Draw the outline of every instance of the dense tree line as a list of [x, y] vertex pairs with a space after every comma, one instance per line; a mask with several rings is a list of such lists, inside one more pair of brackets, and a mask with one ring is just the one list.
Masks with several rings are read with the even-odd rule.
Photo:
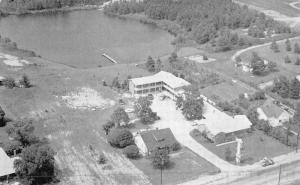
[[38, 10], [56, 8], [60, 8], [66, 6], [72, 6], [80, 4], [97, 4], [102, 3], [105, 1], [103, 0], [2, 0], [0, 4], [1, 8], [7, 9], [10, 10]]
[[238, 37], [234, 35], [235, 39], [231, 40], [226, 38], [232, 38], [228, 33], [223, 31], [224, 27], [233, 30], [239, 28], [249, 28], [248, 33], [251, 36], [259, 38], [276, 33], [287, 33], [291, 32], [290, 28], [285, 25], [265, 16], [265, 14], [251, 10], [246, 6], [242, 7], [230, 0], [209, 0], [211, 1], [203, 0], [180, 0], [176, 1], [172, 0], [146, 0], [143, 2], [127, 2], [115, 3], [105, 8], [105, 13], [111, 14], [124, 14], [140, 12], [144, 12], [147, 17], [154, 20], [166, 20], [174, 22], [180, 25], [182, 29], [186, 31], [195, 40], [201, 45], [210, 41], [214, 41], [216, 38], [221, 37], [221, 45], [225, 43], [225, 48], [220, 50], [226, 50], [230, 48], [226, 42], [230, 41], [238, 43]]
[[299, 99], [300, 97], [300, 82], [297, 78], [293, 78], [290, 82], [285, 76], [280, 76], [280, 77], [274, 80], [274, 85], [272, 89], [272, 92], [276, 93], [282, 97], [282, 98], [286, 98]]

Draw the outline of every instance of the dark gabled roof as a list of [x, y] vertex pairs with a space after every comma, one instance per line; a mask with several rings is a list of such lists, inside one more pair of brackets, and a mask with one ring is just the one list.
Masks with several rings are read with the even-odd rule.
[[272, 100], [266, 100], [264, 104], [263, 104], [261, 108], [268, 118], [275, 117], [273, 118], [278, 118], [284, 111], [279, 107], [272, 102]]
[[166, 129], [154, 130], [146, 131], [141, 133], [141, 136], [148, 150], [148, 151], [152, 151], [158, 147], [161, 147], [170, 146], [175, 143], [177, 143], [177, 142], [170, 128], [164, 128]]

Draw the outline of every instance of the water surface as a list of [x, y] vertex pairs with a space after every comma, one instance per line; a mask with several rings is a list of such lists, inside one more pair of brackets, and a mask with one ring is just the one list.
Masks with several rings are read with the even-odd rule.
[[128, 20], [105, 16], [102, 11], [96, 10], [91, 10], [87, 11], [78, 11], [45, 15], [9, 16], [0, 20], [0, 34], [11, 39], [17, 43], [19, 48], [33, 50], [38, 54], [45, 58], [59, 63], [63, 63], [72, 66], [84, 68], [91, 68], [99, 66], [111, 65], [112, 64], [101, 55], [106, 53], [121, 63], [134, 63], [146, 59], [147, 56], [162, 56], [172, 51], [173, 47], [170, 43], [173, 37], [164, 31], [152, 26], [142, 24], [136, 21]]

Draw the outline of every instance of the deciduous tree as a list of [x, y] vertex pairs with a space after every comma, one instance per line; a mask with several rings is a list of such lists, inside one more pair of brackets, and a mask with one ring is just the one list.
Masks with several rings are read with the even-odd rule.
[[25, 183], [23, 184], [42, 184], [47, 183], [52, 180], [55, 176], [55, 161], [54, 157], [55, 153], [50, 147], [49, 145], [43, 144], [35, 144], [25, 148], [22, 152], [20, 158], [15, 161], [14, 166], [15, 167], [17, 176]]
[[285, 42], [286, 46], [286, 51], [291, 51], [292, 50], [290, 40], [288, 38]]
[[116, 127], [119, 127], [121, 123], [124, 123], [125, 125], [128, 124], [129, 120], [130, 121], [128, 114], [125, 112], [124, 108], [120, 107], [118, 107], [113, 113], [111, 116], [111, 120], [114, 122]]
[[155, 149], [152, 153], [152, 163], [155, 168], [163, 169], [167, 167], [168, 167], [169, 163], [170, 163], [168, 150], [166, 148], [162, 148], [160, 149], [159, 148]]
[[295, 78], [291, 80], [290, 87], [290, 91], [289, 89], [290, 94], [289, 97], [293, 99], [299, 99], [300, 97], [300, 83], [298, 79], [296, 78]]
[[130, 145], [134, 144], [134, 141], [132, 133], [129, 130], [120, 128], [115, 128], [111, 130], [108, 136], [108, 142], [113, 146], [120, 147], [118, 148], [123, 148]]
[[154, 72], [155, 70], [155, 62], [151, 56], [150, 56], [147, 58], [146, 67], [149, 72]]

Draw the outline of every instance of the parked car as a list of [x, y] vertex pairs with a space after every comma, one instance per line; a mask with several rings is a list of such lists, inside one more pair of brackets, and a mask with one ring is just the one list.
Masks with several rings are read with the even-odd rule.
[[153, 100], [154, 98], [153, 94], [148, 94], [148, 96], [147, 96], [149, 100]]
[[125, 105], [125, 103], [123, 99], [119, 99], [119, 104], [121, 105]]
[[261, 161], [261, 165], [264, 167], [265, 167], [275, 164], [275, 162], [273, 160], [266, 157]]

